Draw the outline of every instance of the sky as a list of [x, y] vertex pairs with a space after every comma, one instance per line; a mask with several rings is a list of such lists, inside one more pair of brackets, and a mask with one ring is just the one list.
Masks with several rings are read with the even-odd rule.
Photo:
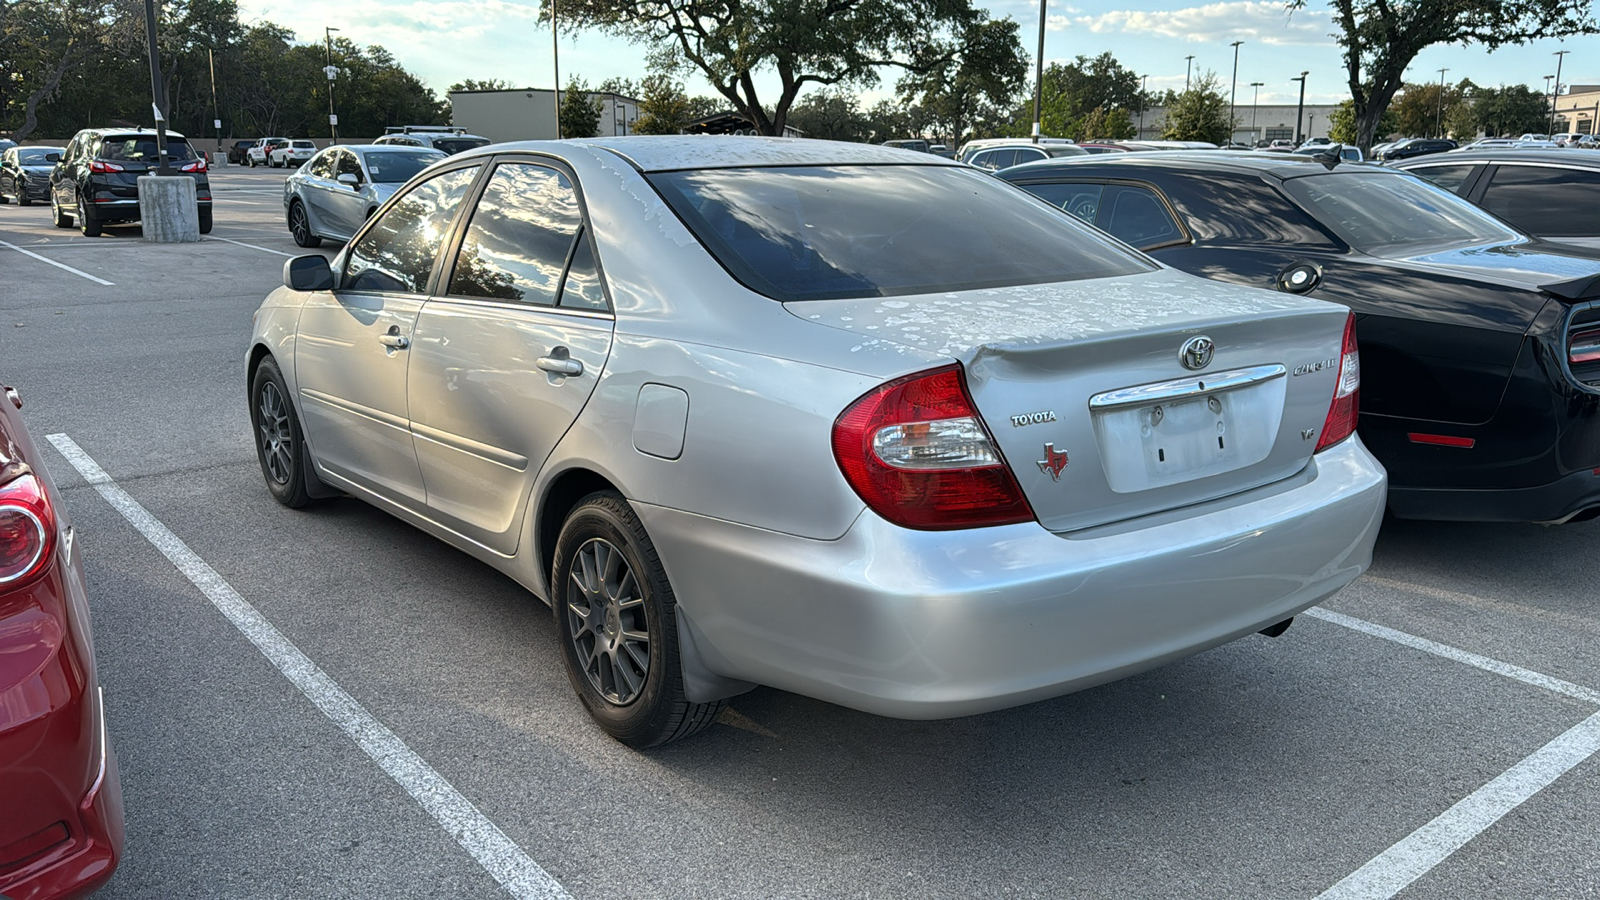
[[[1259, 103], [1295, 103], [1300, 85], [1289, 80], [1307, 70], [1306, 103], [1335, 103], [1348, 98], [1347, 79], [1325, 0], [1310, 0], [1306, 9], [1290, 14], [1276, 0], [1226, 0], [1198, 5], [1182, 0], [1147, 0], [1137, 9], [1123, 0], [1047, 0], [1046, 62], [1067, 62], [1076, 56], [1110, 52], [1124, 65], [1148, 77], [1149, 90], [1183, 89], [1187, 56], [1193, 55], [1193, 72], [1213, 71], [1226, 93], [1234, 64], [1232, 42], [1239, 39], [1237, 101], [1242, 106], [1251, 103], [1252, 82], [1260, 81]], [[442, 96], [450, 84], [466, 78], [507, 80], [519, 87], [550, 87], [554, 79], [551, 29], [538, 21], [538, 0], [344, 0], [336, 4], [269, 4], [260, 0], [240, 0], [243, 20], [267, 19], [294, 30], [302, 41], [321, 40], [325, 25], [340, 28], [339, 36], [363, 45], [380, 44]], [[1408, 71], [1408, 81], [1437, 81], [1442, 67], [1450, 84], [1467, 77], [1481, 85], [1524, 84], [1544, 91], [1546, 75], [1556, 74], [1556, 50], [1570, 50], [1561, 73], [1562, 84], [1600, 84], [1600, 36], [1562, 40], [1544, 39], [1490, 53], [1481, 47], [1435, 46], [1422, 52]], [[638, 79], [646, 73], [643, 47], [596, 32], [563, 29], [559, 37], [559, 62], [563, 82], [574, 73], [593, 86], [610, 76]], [[1030, 59], [1037, 42], [1039, 4], [1028, 0], [990, 0], [990, 15], [1017, 19]], [[880, 88], [862, 94], [869, 103], [890, 94], [896, 74], [888, 71]], [[708, 82], [689, 77], [689, 93], [713, 94]], [[776, 79], [759, 79], [764, 101], [776, 93]]]

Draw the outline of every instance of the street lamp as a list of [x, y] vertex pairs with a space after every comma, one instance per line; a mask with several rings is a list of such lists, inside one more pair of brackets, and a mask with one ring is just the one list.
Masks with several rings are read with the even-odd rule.
[[1235, 49], [1232, 78], [1230, 92], [1230, 143], [1232, 139], [1232, 133], [1236, 125], [1234, 120], [1239, 48], [1244, 41], [1234, 41], [1231, 46]]
[[1436, 123], [1436, 130], [1440, 138], [1446, 137], [1442, 126], [1442, 110], [1445, 87], [1444, 75], [1448, 70], [1446, 67], [1439, 70], [1440, 78], [1440, 87]]
[[1141, 90], [1139, 100], [1140, 114], [1138, 139], [1142, 140], [1144, 137], [1144, 117], [1147, 89], [1148, 75], [1141, 75]]
[[[146, 25], [152, 89], [152, 104], [157, 142], [157, 175], [170, 175], [174, 173], [168, 168], [167, 144], [165, 134], [164, 93], [160, 71], [157, 41], [157, 30], [154, 0], [145, 0]], [[85, 214], [80, 210], [80, 223]]]
[[1186, 69], [1185, 92], [1190, 91], [1190, 84], [1192, 68], [1192, 60], [1196, 57], [1193, 55], [1185, 56], [1186, 62]]
[[1299, 82], [1300, 86], [1299, 99], [1297, 109], [1295, 135], [1295, 141], [1297, 148], [1303, 140], [1301, 130], [1301, 126], [1304, 103], [1305, 84], [1309, 71], [1303, 71], [1299, 76], [1288, 80]]
[[1562, 63], [1564, 62], [1564, 56], [1572, 51], [1566, 50], [1554, 52], [1558, 59], [1558, 68], [1555, 77], [1554, 89], [1552, 96], [1549, 132], [1552, 136], [1555, 132], [1556, 104], [1559, 95]]
[[334, 27], [325, 27], [325, 63], [324, 72], [328, 80], [329, 118], [330, 135], [334, 143], [338, 143], [337, 122], [334, 93], [337, 68], [332, 65], [331, 58], [331, 32], [341, 30]]
[[1036, 77], [1034, 99], [1034, 110], [1032, 136], [1032, 141], [1038, 144], [1041, 134], [1042, 93], [1042, 81], [1044, 46], [1046, 27], [1046, 6], [1047, 0], [1040, 0], [1040, 6], [1038, 36], [1038, 48], [1036, 56]]
[[1259, 133], [1256, 129], [1257, 119], [1257, 109], [1259, 97], [1259, 87], [1263, 86], [1264, 82], [1252, 82], [1251, 85], [1254, 90], [1252, 104], [1252, 121], [1251, 125], [1252, 141], [1259, 140]]
[[559, 77], [559, 52], [557, 30], [557, 13], [556, 0], [550, 0], [550, 11], [552, 31], [552, 48], [554, 75], [555, 76], [554, 87], [556, 134], [556, 139], [561, 139], [560, 108], [561, 110], [560, 95], [561, 85]]

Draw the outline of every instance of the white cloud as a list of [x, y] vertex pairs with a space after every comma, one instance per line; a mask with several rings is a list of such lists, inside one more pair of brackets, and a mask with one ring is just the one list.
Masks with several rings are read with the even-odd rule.
[[[1332, 45], [1331, 22], [1327, 13], [1315, 10], [1299, 10], [1290, 15], [1281, 3], [1268, 0], [1231, 0], [1175, 10], [1123, 10], [1074, 17], [1070, 26], [1084, 28], [1095, 33], [1119, 32], [1152, 35], [1198, 43], [1230, 43], [1234, 39], [1270, 45]], [[1048, 27], [1058, 30], [1069, 27], [1063, 16], [1052, 16]]]

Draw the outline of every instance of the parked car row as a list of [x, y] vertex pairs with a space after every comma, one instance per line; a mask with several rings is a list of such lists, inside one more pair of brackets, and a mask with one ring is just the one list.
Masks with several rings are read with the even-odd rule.
[[[14, 200], [23, 206], [49, 201], [55, 226], [62, 228], [78, 227], [85, 236], [99, 236], [105, 225], [137, 221], [140, 216], [137, 179], [158, 169], [160, 157], [156, 132], [148, 129], [100, 128], [80, 130], [65, 147], [13, 147], [0, 154], [0, 204]], [[165, 144], [167, 165], [179, 176], [196, 181], [199, 231], [204, 235], [212, 230], [212, 203], [205, 156], [196, 153], [182, 134], [167, 131]]]

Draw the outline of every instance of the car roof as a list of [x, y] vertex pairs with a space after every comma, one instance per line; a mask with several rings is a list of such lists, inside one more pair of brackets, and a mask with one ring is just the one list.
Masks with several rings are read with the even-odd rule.
[[1411, 168], [1425, 165], [1474, 164], [1489, 162], [1553, 164], [1595, 169], [1600, 169], [1600, 155], [1581, 150], [1492, 148], [1464, 150], [1393, 162], [1396, 168]]
[[[152, 128], [117, 128], [103, 127], [99, 128], [82, 129], [86, 132], [101, 137], [120, 135], [154, 136], [158, 133]], [[188, 140], [183, 134], [169, 129], [164, 132], [164, 136], [169, 139], [174, 138]]]
[[[723, 135], [670, 135], [590, 138], [560, 142], [601, 147], [622, 157], [644, 172], [716, 168], [845, 164], [905, 164], [938, 165], [966, 168], [963, 163], [926, 153], [876, 145], [824, 140]], [[500, 151], [524, 149], [535, 150], [550, 148], [548, 141], [490, 145]], [[480, 148], [469, 153], [482, 153], [486, 148]]]
[[[1268, 175], [1282, 179], [1314, 174], [1328, 170], [1316, 156], [1287, 153], [1260, 153], [1249, 151], [1204, 150], [1200, 151], [1170, 151], [1109, 155], [1105, 154], [1063, 158], [1027, 163], [1004, 170], [1003, 177], [1017, 180], [1097, 166], [1112, 166], [1124, 170], [1131, 167], [1153, 169], [1225, 171], [1239, 174]], [[1380, 166], [1344, 161], [1339, 166], [1348, 166], [1355, 170], [1375, 172], [1393, 171]]]

